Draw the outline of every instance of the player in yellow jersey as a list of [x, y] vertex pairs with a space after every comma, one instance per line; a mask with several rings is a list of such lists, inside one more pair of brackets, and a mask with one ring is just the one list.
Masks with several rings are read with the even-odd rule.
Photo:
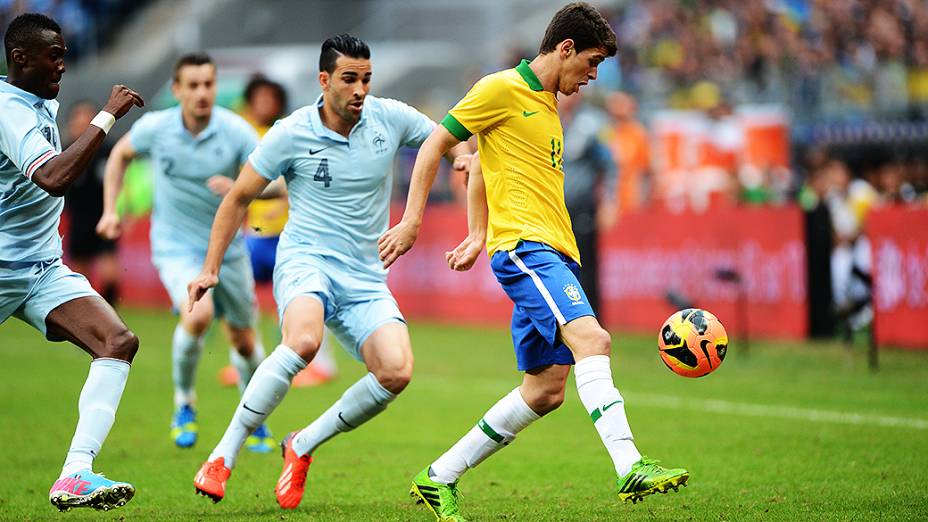
[[387, 267], [414, 244], [440, 157], [451, 147], [477, 133], [480, 160], [468, 187], [469, 237], [447, 257], [451, 269], [466, 270], [472, 265], [485, 241], [495, 276], [514, 303], [512, 334], [519, 370], [525, 372], [522, 384], [496, 403], [462, 439], [413, 479], [411, 494], [440, 520], [462, 521], [457, 504], [457, 481], [464, 473], [512, 441], [520, 430], [561, 405], [570, 368], [574, 364], [578, 393], [613, 461], [618, 477], [619, 498], [632, 501], [685, 484], [689, 476], [685, 469], [666, 469], [637, 451], [625, 414], [624, 400], [614, 385], [610, 366], [611, 338], [598, 322], [577, 278], [580, 260], [564, 201], [563, 138], [557, 111], [558, 94], [571, 95], [596, 76], [598, 64], [616, 52], [615, 35], [604, 18], [591, 6], [580, 1], [561, 8], [548, 26], [537, 57], [514, 68], [484, 76], [450, 112], [421, 147], [414, 168], [406, 209], [402, 221], [382, 236], [378, 247]]

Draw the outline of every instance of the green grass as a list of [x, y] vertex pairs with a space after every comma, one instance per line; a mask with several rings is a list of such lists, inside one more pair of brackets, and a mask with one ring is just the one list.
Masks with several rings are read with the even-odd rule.
[[[640, 450], [673, 466], [688, 467], [692, 476], [689, 487], [675, 494], [653, 496], [635, 506], [616, 501], [613, 467], [576, 395], [571, 378], [566, 404], [522, 433], [516, 442], [464, 477], [461, 484], [464, 513], [476, 520], [925, 520], [928, 511], [928, 354], [884, 351], [880, 373], [868, 373], [863, 353], [849, 353], [836, 344], [754, 343], [749, 357], [740, 353], [735, 342], [722, 369], [705, 379], [677, 378], [660, 363], [652, 337], [619, 336], [614, 361], [616, 381], [627, 400], [627, 410]], [[127, 311], [124, 318], [143, 340], [114, 427], [95, 466], [100, 472], [135, 483], [139, 493], [129, 506], [108, 514], [78, 510], [60, 516], [47, 501], [47, 490], [57, 475], [76, 421], [78, 395], [86, 375], [89, 359], [70, 345], [49, 343], [16, 319], [0, 325], [0, 392], [2, 399], [0, 462], [7, 477], [0, 481], [0, 520], [236, 520], [429, 521], [430, 517], [406, 496], [411, 477], [473, 426], [486, 409], [519, 383], [507, 330], [418, 324], [411, 327], [417, 361], [414, 382], [386, 413], [354, 432], [333, 439], [316, 454], [306, 499], [295, 513], [277, 509], [273, 492], [280, 465], [279, 456], [243, 453], [229, 483], [226, 500], [217, 505], [193, 494], [192, 477], [225, 427], [237, 401], [237, 390], [219, 387], [215, 374], [227, 360], [227, 349], [218, 328], [211, 334], [200, 369], [200, 442], [194, 450], [176, 450], [167, 436], [172, 406], [169, 342], [175, 318], [163, 312]], [[340, 377], [321, 388], [294, 389], [268, 421], [276, 436], [305, 425], [323, 411], [365, 370], [340, 352]], [[265, 339], [273, 339], [273, 325], [264, 323]]]

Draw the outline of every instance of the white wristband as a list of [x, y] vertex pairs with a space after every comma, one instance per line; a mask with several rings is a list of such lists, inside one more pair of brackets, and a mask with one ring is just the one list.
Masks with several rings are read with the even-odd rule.
[[111, 129], [116, 121], [115, 116], [105, 111], [100, 111], [92, 120], [89, 124], [96, 126], [102, 130], [106, 135]]

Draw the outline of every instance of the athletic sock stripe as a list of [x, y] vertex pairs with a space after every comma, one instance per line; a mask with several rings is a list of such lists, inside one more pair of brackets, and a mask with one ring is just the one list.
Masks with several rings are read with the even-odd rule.
[[598, 408], [597, 408], [591, 412], [590, 415], [591, 418], [593, 423], [594, 423], [600, 419], [603, 415], [602, 411]]
[[563, 325], [567, 322], [565, 318], [558, 308], [553, 298], [548, 290], [544, 285], [539, 277], [533, 270], [529, 269], [513, 249], [508, 254], [513, 263], [523, 272], [530, 276], [536, 287], [554, 315], [559, 325]]
[[486, 423], [484, 419], [482, 419], [478, 422], [478, 426], [489, 438], [498, 443], [501, 444], [505, 441], [505, 438], [499, 434], [491, 427]]

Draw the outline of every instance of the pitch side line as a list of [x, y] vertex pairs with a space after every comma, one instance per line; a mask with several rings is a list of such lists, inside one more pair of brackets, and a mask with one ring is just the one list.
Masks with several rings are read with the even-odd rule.
[[665, 395], [648, 394], [644, 395], [630, 393], [631, 403], [670, 409], [687, 410], [758, 417], [769, 417], [843, 424], [909, 428], [924, 430], [928, 430], [928, 420], [915, 418], [888, 416], [774, 405], [767, 405], [719, 400], [704, 400]]
[[[928, 430], [928, 419], [890, 416], [776, 405], [768, 405], [709, 399], [696, 399], [670, 395], [622, 392], [627, 399], [626, 404], [632, 407], [639, 405], [677, 410], [685, 410], [756, 417], [792, 419], [826, 423], [889, 427]], [[467, 379], [467, 389], [472, 392], [477, 391], [489, 394], [497, 393], [500, 397], [517, 381], [508, 381]], [[435, 391], [447, 392], [448, 386], [446, 380], [421, 375], [413, 380], [415, 387], [426, 387]]]

